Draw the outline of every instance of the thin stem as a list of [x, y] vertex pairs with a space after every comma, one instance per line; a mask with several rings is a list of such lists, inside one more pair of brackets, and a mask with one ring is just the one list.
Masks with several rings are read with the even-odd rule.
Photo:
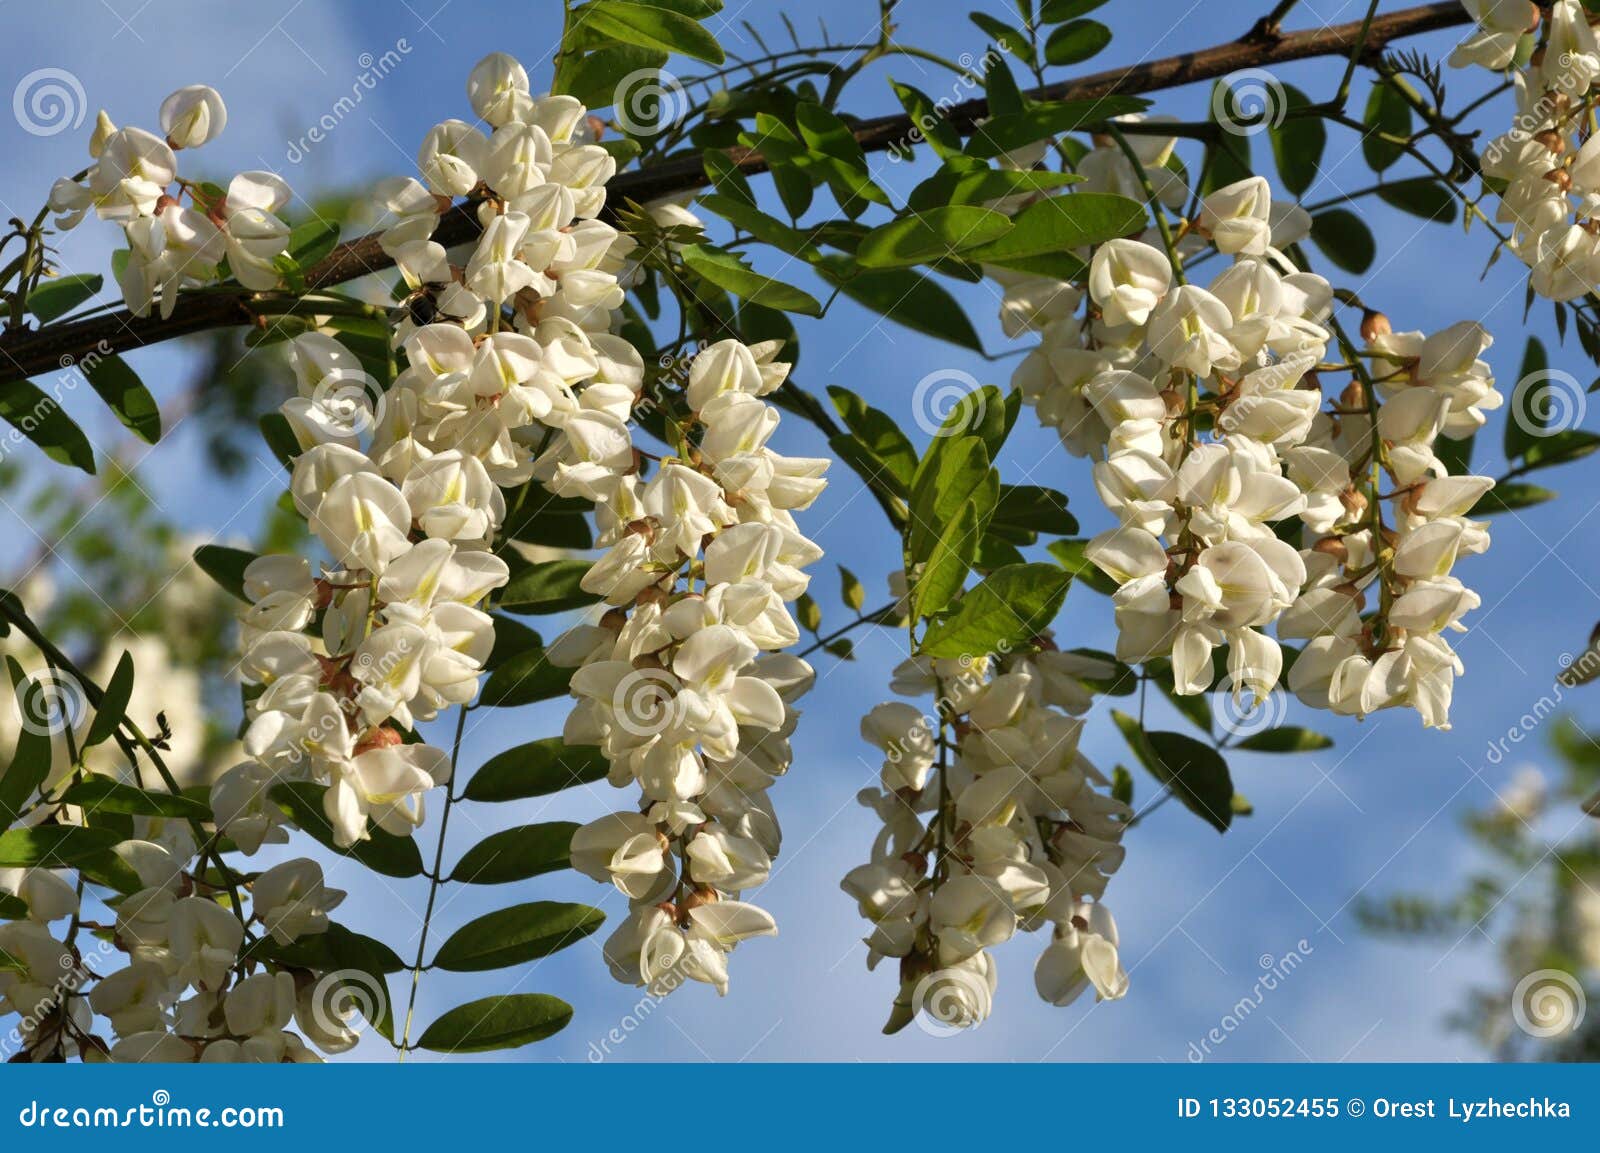
[[412, 979], [401, 1039], [397, 1047], [399, 1051], [398, 1061], [403, 1062], [408, 1049], [421, 976], [425, 968], [425, 952], [438, 892], [442, 879], [442, 863], [449, 820], [454, 800], [455, 779], [467, 715], [473, 706], [465, 705], [460, 708], [451, 754], [451, 779], [445, 790], [445, 797], [436, 844], [433, 866], [429, 876], [429, 890], [415, 958], [412, 968]]

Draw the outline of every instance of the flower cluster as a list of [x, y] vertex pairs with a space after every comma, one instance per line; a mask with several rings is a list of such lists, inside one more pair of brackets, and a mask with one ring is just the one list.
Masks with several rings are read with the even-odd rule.
[[[241, 671], [247, 684], [246, 760], [219, 776], [209, 794], [217, 828], [244, 855], [287, 839], [280, 786], [322, 786], [323, 814], [341, 848], [383, 831], [406, 836], [424, 821], [424, 794], [450, 781], [451, 758], [416, 735], [416, 725], [474, 699], [495, 632], [485, 602], [511, 575], [495, 548], [507, 513], [506, 488], [594, 500], [606, 555], [583, 582], [616, 606], [598, 632], [672, 681], [679, 722], [648, 750], [612, 739], [620, 770], [637, 774], [685, 853], [683, 923], [698, 926], [680, 950], [698, 957], [772, 925], [757, 909], [716, 898], [760, 881], [778, 837], [763, 790], [787, 765], [792, 700], [809, 684], [810, 668], [777, 652], [798, 636], [785, 605], [806, 588], [799, 567], [820, 556], [789, 515], [816, 498], [825, 462], [785, 458], [765, 448], [778, 416], [760, 397], [785, 380], [775, 345], [718, 344], [694, 359], [680, 455], [644, 481], [628, 427], [645, 380], [642, 358], [616, 329], [632, 240], [597, 219], [615, 163], [588, 136], [587, 112], [571, 97], [532, 97], [519, 64], [496, 53], [474, 68], [467, 93], [492, 135], [451, 120], [430, 131], [418, 159], [423, 179], [385, 181], [376, 200], [393, 217], [383, 235], [412, 292], [393, 314], [392, 342], [405, 367], [386, 389], [333, 331], [309, 330], [288, 344], [296, 388], [281, 410], [297, 442], [289, 494], [327, 555], [320, 565], [294, 554], [257, 557], [242, 572]], [[134, 964], [99, 983], [89, 1002], [118, 1032], [114, 1059], [298, 1060], [310, 1051], [285, 1028], [315, 974], [285, 965], [256, 973], [263, 938], [282, 946], [322, 929], [341, 894], [325, 888], [316, 865], [299, 860], [256, 877], [248, 916], [229, 877], [193, 867], [197, 841], [173, 837], [173, 847], [133, 841], [129, 863], [146, 887], [118, 903], [116, 942]], [[95, 208], [130, 227], [179, 228], [191, 213], [163, 195], [173, 179], [170, 148], [201, 144], [222, 128], [222, 104], [209, 89], [184, 89], [162, 112], [169, 142], [102, 122], [83, 200], [58, 187], [60, 207]], [[2, 986], [11, 1004], [33, 1011], [38, 977], [64, 946], [26, 925], [11, 931], [29, 965]], [[456, 196], [469, 196], [483, 235], [463, 265], [431, 237]], [[66, 905], [53, 873], [14, 879], [23, 900], [54, 918]], [[158, 285], [165, 310], [193, 264], [144, 265], [137, 250], [129, 264]], [[325, 1051], [347, 1044], [341, 1015], [300, 1026]], [[578, 628], [562, 644], [572, 654], [589, 630]], [[606, 671], [594, 664], [578, 672], [580, 686]]]
[[[1326, 410], [1318, 378], [1331, 338], [1333, 291], [1323, 278], [1296, 268], [1282, 250], [1305, 235], [1310, 221], [1302, 209], [1273, 203], [1266, 180], [1253, 177], [1210, 193], [1170, 254], [1141, 240], [1113, 239], [1094, 249], [1084, 286], [1035, 278], [1010, 283], [1003, 309], [1012, 329], [1041, 329], [1043, 343], [1020, 364], [1013, 382], [1072, 454], [1092, 458], [1095, 488], [1119, 524], [1090, 541], [1085, 555], [1116, 581], [1117, 656], [1130, 662], [1170, 657], [1175, 691], [1195, 695], [1213, 686], [1215, 649], [1228, 646], [1223, 688], [1260, 701], [1277, 687], [1285, 662], [1280, 644], [1263, 630], [1276, 622], [1278, 638], [1312, 640], [1290, 683], [1303, 700], [1355, 715], [1401, 704], [1416, 706], [1426, 724], [1444, 726], [1457, 659], [1440, 635], [1479, 601], [1448, 572], [1457, 556], [1484, 550], [1488, 533], [1465, 515], [1493, 482], [1479, 477], [1452, 477], [1434, 450], [1434, 438], [1469, 436], [1502, 400], [1480, 355], [1490, 342], [1482, 327], [1468, 321], [1426, 338], [1420, 333], [1394, 334], [1376, 313], [1362, 326], [1366, 349], [1350, 348], [1352, 383]], [[1204, 288], [1183, 282], [1174, 263], [1208, 244], [1234, 261]], [[1380, 590], [1376, 614], [1363, 618], [1368, 588]]]
[[567, 743], [599, 746], [611, 763], [610, 783], [641, 790], [639, 807], [607, 815], [578, 829], [570, 847], [574, 867], [599, 881], [612, 883], [630, 900], [631, 912], [604, 946], [615, 977], [662, 994], [691, 979], [728, 989], [727, 953], [743, 938], [777, 933], [771, 914], [737, 897], [766, 880], [780, 845], [780, 829], [766, 790], [789, 768], [796, 701], [813, 683], [811, 667], [785, 650], [800, 636], [788, 606], [805, 592], [809, 578], [802, 570], [823, 555], [799, 530], [791, 512], [809, 507], [824, 487], [825, 460], [784, 457], [767, 447], [780, 416], [763, 398], [783, 383], [790, 366], [777, 360], [778, 341], [749, 346], [728, 339], [701, 349], [692, 359], [684, 397], [690, 416], [678, 425], [677, 455], [661, 459], [647, 480], [627, 440], [608, 442], [600, 424], [570, 439], [548, 483], [559, 492], [578, 491], [594, 497], [606, 552], [582, 582], [611, 606], [598, 623], [574, 627], [549, 649], [552, 662], [574, 668], [570, 689], [578, 702], [564, 727]]
[[862, 721], [862, 736], [885, 753], [880, 788], [864, 790], [858, 798], [884, 822], [868, 863], [851, 870], [842, 883], [874, 928], [866, 939], [869, 969], [886, 957], [899, 958], [901, 987], [886, 1031], [896, 1031], [922, 1010], [941, 1026], [969, 1028], [988, 1017], [996, 984], [996, 962], [989, 950], [1022, 930], [1052, 926], [1052, 939], [1035, 965], [1035, 985], [1045, 1001], [1069, 1005], [1091, 984], [1103, 1000], [1123, 997], [1129, 982], [1118, 961], [1116, 925], [1100, 898], [1125, 854], [1120, 842], [1131, 808], [1108, 794], [1109, 781], [1077, 750], [1082, 718], [1093, 698], [1086, 682], [1110, 677], [1115, 670], [1104, 660], [1056, 650], [1048, 638], [1040, 638], [1041, 652], [953, 659], [911, 658], [896, 668], [891, 688], [902, 696], [936, 699], [931, 715], [907, 702], [880, 703]]
[[[27, 1056], [61, 1053], [117, 1062], [301, 1062], [321, 1060], [307, 1042], [326, 1052], [342, 1052], [355, 1044], [359, 1034], [343, 1019], [334, 989], [341, 977], [298, 968], [241, 975], [239, 958], [253, 934], [284, 946], [328, 930], [328, 914], [346, 895], [324, 885], [321, 867], [309, 859], [288, 860], [256, 876], [250, 887], [249, 915], [227, 904], [227, 895], [187, 872], [186, 863], [155, 843], [135, 840], [117, 846], [118, 865], [131, 869], [145, 887], [116, 901], [116, 919], [108, 938], [88, 960], [76, 943], [81, 901], [72, 884], [58, 873], [42, 869], [4, 871], [0, 885], [26, 903], [28, 919], [0, 924], [0, 950], [18, 963], [0, 972], [0, 1013], [17, 1013], [22, 1019], [14, 1036]], [[117, 950], [127, 955], [128, 965], [107, 973], [98, 969]], [[108, 1021], [115, 1041], [109, 1045], [94, 1032], [97, 1017]], [[51, 923], [72, 918], [65, 934]]]
[[116, 274], [126, 303], [135, 315], [146, 315], [158, 299], [162, 317], [171, 316], [181, 287], [217, 280], [224, 270], [246, 288], [261, 292], [278, 286], [291, 231], [278, 214], [291, 200], [290, 186], [272, 172], [250, 171], [235, 176], [225, 190], [178, 177], [175, 151], [200, 147], [219, 136], [228, 118], [221, 96], [209, 86], [191, 85], [172, 93], [159, 108], [163, 137], [137, 127], [118, 128], [102, 110], [88, 144], [93, 163], [79, 176], [57, 179], [47, 203], [63, 229], [75, 227], [92, 208], [99, 218], [121, 225], [128, 243], [127, 258]]
[[1501, 194], [1496, 220], [1512, 225], [1511, 250], [1531, 268], [1530, 283], [1536, 293], [1556, 301], [1570, 301], [1587, 295], [1600, 280], [1600, 139], [1591, 133], [1591, 88], [1600, 77], [1600, 46], [1580, 0], [1556, 0], [1544, 18], [1531, 0], [1464, 0], [1463, 5], [1476, 22], [1476, 30], [1458, 45], [1449, 59], [1454, 66], [1479, 65], [1499, 72], [1520, 65], [1513, 77], [1517, 110], [1510, 130], [1491, 141], [1481, 154], [1481, 171]]

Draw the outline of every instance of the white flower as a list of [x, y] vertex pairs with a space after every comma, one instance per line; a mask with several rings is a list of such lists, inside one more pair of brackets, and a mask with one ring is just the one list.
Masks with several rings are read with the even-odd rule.
[[582, 826], [573, 835], [570, 855], [573, 868], [598, 881], [612, 883], [631, 900], [645, 901], [664, 895], [675, 879], [664, 849], [664, 839], [657, 832], [654, 822], [639, 813], [616, 812]]
[[263, 926], [280, 944], [290, 944], [301, 937], [325, 932], [329, 924], [327, 914], [344, 900], [345, 892], [324, 886], [321, 866], [307, 858], [297, 858], [277, 865], [261, 874], [252, 885], [252, 912]]
[[1271, 237], [1270, 217], [1271, 203], [1270, 187], [1264, 177], [1252, 176], [1214, 191], [1202, 200], [1198, 226], [1202, 233], [1211, 237], [1219, 250], [1226, 254], [1260, 255], [1266, 251]]
[[1112, 239], [1096, 249], [1090, 265], [1089, 291], [1096, 303], [1100, 305], [1107, 325], [1144, 324], [1152, 310], [1169, 288], [1172, 277], [1171, 264], [1165, 252], [1134, 240]]
[[502, 52], [491, 52], [474, 66], [467, 80], [468, 98], [476, 115], [496, 128], [515, 121], [527, 122], [533, 111], [529, 79], [526, 71], [516, 59]]
[[191, 85], [177, 90], [164, 100], [160, 109], [160, 122], [168, 144], [174, 149], [197, 148], [214, 139], [223, 131], [227, 121], [226, 109], [221, 96], [216, 90], [204, 85]]
[[239, 949], [243, 942], [244, 928], [232, 911], [207, 898], [195, 896], [178, 899], [173, 903], [167, 921], [167, 945], [178, 968], [178, 977], [202, 990], [213, 990], [221, 987], [238, 956]]
[[1117, 952], [1118, 940], [1115, 923], [1108, 910], [1096, 902], [1079, 904], [1071, 918], [1057, 925], [1056, 938], [1040, 957], [1035, 970], [1035, 984], [1042, 998], [1055, 1005], [1071, 1004], [1092, 983], [1098, 1000], [1115, 1000], [1125, 996], [1129, 986], [1128, 974], [1121, 967]]
[[417, 163], [431, 192], [451, 197], [465, 196], [477, 184], [487, 149], [487, 140], [479, 130], [459, 120], [451, 119], [438, 124], [425, 136], [417, 156]]

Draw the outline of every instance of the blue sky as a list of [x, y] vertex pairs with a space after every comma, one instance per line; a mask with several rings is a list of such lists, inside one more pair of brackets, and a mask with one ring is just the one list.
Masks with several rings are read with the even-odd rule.
[[[877, 767], [855, 730], [858, 715], [886, 695], [888, 671], [904, 654], [901, 635], [860, 632], [855, 662], [820, 661], [818, 686], [805, 701], [794, 766], [773, 793], [787, 834], [779, 869], [757, 899], [776, 913], [783, 935], [741, 947], [727, 999], [696, 985], [651, 1008], [611, 1051], [616, 1059], [1180, 1060], [1252, 987], [1267, 961], [1300, 950], [1306, 961], [1217, 1051], [1220, 1058], [1472, 1059], [1477, 1051], [1441, 1026], [1467, 986], [1492, 971], [1492, 945], [1478, 934], [1454, 947], [1384, 945], [1361, 933], [1351, 913], [1356, 898], [1454, 883], [1475, 861], [1458, 819], [1508, 782], [1519, 760], [1491, 763], [1487, 746], [1549, 689], [1559, 653], [1576, 651], [1598, 616], [1592, 462], [1545, 475], [1561, 502], [1494, 520], [1495, 547], [1458, 570], [1485, 598], [1459, 648], [1469, 671], [1458, 684], [1452, 732], [1423, 732], [1413, 713], [1383, 713], [1356, 724], [1293, 707], [1290, 719], [1331, 733], [1334, 749], [1293, 757], [1233, 754], [1234, 781], [1256, 808], [1224, 837], [1172, 804], [1129, 835], [1127, 863], [1109, 889], [1134, 987], [1122, 1003], [1054, 1009], [1036, 999], [1030, 973], [1043, 937], [1022, 936], [999, 950], [1000, 988], [991, 1020], [961, 1037], [877, 1034], [895, 987], [889, 971], [867, 974], [854, 904], [837, 889], [839, 875], [866, 856], [876, 819], [852, 800]], [[93, 2], [0, 7], [8, 55], [0, 92], [37, 67], [66, 68], [83, 84], [89, 111], [80, 129], [42, 138], [0, 122], [10, 163], [0, 173], [0, 206], [30, 218], [56, 175], [78, 169], [96, 106], [121, 123], [153, 124], [159, 99], [178, 85], [205, 81], [223, 90], [231, 115], [226, 134], [194, 159], [201, 174], [219, 180], [242, 168], [276, 168], [304, 195], [410, 171], [416, 141], [438, 119], [466, 114], [464, 76], [488, 50], [512, 51], [544, 82], [560, 19], [553, 0], [516, 9], [466, 0], [277, 5]], [[1397, 329], [1433, 330], [1469, 316], [1498, 337], [1487, 357], [1508, 392], [1524, 341], [1522, 270], [1509, 258], [1482, 274], [1492, 242], [1378, 207], [1367, 216], [1380, 250], [1370, 278], [1337, 278], [1389, 313]], [[843, 300], [822, 321], [799, 320], [802, 358], [794, 379], [813, 392], [841, 383], [890, 413], [909, 417], [911, 388], [929, 372], [954, 368], [1003, 386], [1015, 358], [994, 362], [888, 325]], [[468, 998], [511, 986], [561, 995], [580, 1010], [567, 1032], [514, 1058], [580, 1060], [639, 1004], [641, 991], [613, 984], [591, 942], [526, 968], [485, 976], [426, 975], [419, 1005], [422, 1021]], [[180, 422], [155, 449], [136, 448], [82, 395], [68, 402], [99, 444], [129, 449], [168, 515], [199, 533], [242, 537], [277, 493], [278, 471], [264, 461], [225, 492], [195, 483], [204, 463], [198, 431]], [[1091, 68], [1134, 63], [1236, 38], [1269, 4], [1149, 0], [1100, 10], [1116, 37]], [[842, 623], [834, 561], [850, 565], [878, 602], [898, 552], [875, 504], [844, 469], [803, 522], [829, 553], [813, 584], [827, 619]], [[422, 891], [330, 861], [330, 882], [354, 891], [340, 918], [411, 956]], [[1066, 490], [1087, 533], [1105, 526], [1085, 470], [1025, 413], [1000, 463], [1004, 475]], [[548, 898], [601, 902], [615, 920], [621, 899], [567, 872], [515, 886], [447, 891], [435, 922], [435, 942], [469, 918], [518, 901]], [[617, 805], [604, 786], [517, 807], [457, 806], [447, 861], [496, 828], [528, 820], [587, 819]], [[901, 5], [902, 39], [953, 56], [981, 57], [986, 42], [964, 17], [970, 4], [926, 0]], [[469, 766], [510, 745], [560, 731], [558, 702], [513, 712], [476, 712], [463, 761]], [[335, 105], [367, 63], [404, 42], [400, 64], [298, 164], [288, 146]], [[913, 59], [895, 59], [858, 81], [850, 109], [866, 116], [894, 111], [887, 75], [943, 94], [950, 82]], [[1371, 183], [1353, 135], [1333, 128], [1312, 202]], [[1110, 647], [1108, 603], [1079, 588], [1056, 626], [1065, 643]], [[870, 36], [877, 17], [861, 0], [821, 0], [795, 13], [804, 28], [823, 17], [838, 42]], [[166, 402], [186, 387], [191, 361], [180, 348], [155, 348], [130, 359]], [[732, 3], [717, 28], [729, 50], [755, 53], [738, 19], [782, 41], [776, 3]], [[112, 232], [91, 222], [66, 239], [62, 260], [73, 271], [105, 270]], [[955, 286], [991, 352], [1016, 347], [999, 333], [994, 286]], [[1095, 710], [1084, 737], [1084, 751], [1104, 767], [1129, 758], [1104, 709]], [[1323, 60], [1284, 66], [1277, 75], [1320, 99], [1334, 91], [1341, 65]], [[1552, 348], [1551, 364], [1587, 382], [1594, 374], [1575, 344], [1558, 347], [1545, 309], [1528, 321]], [[1360, 19], [1362, 3], [1303, 3], [1290, 28]], [[1208, 87], [1160, 93], [1154, 110], [1201, 119]], [[815, 430], [787, 417], [780, 448], [812, 456], [826, 453]], [[874, 173], [897, 194], [915, 184], [920, 166], [876, 160]], [[1498, 473], [1498, 420], [1479, 447], [1478, 469]], [[1457, 101], [1488, 86], [1484, 73], [1450, 74]], [[1448, 31], [1413, 44], [1441, 59], [1454, 41]], [[1600, 722], [1600, 703], [1577, 693], [1572, 707]], [[1503, 100], [1486, 109], [1484, 126], [1511, 116]], [[1518, 751], [1542, 760], [1542, 733]], [[356, 1056], [385, 1057], [370, 1041]]]

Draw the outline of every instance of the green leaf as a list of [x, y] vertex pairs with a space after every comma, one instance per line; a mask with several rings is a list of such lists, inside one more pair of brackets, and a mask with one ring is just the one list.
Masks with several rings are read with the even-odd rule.
[[1368, 130], [1362, 137], [1361, 145], [1364, 158], [1374, 172], [1383, 172], [1406, 154], [1403, 144], [1381, 139], [1380, 135], [1409, 138], [1412, 133], [1412, 108], [1395, 86], [1404, 81], [1379, 79], [1375, 81], [1370, 91], [1364, 113], [1364, 121]]
[[[9, 762], [0, 774], [0, 830], [15, 822], [23, 808], [50, 775], [54, 758], [54, 745], [50, 729], [39, 724], [18, 724], [17, 742]], [[30, 702], [27, 698], [29, 693], [40, 693], [43, 686], [21, 674], [21, 670], [13, 658], [8, 658], [15, 694], [14, 702], [0, 703], [0, 708], [16, 709], [15, 718], [47, 715], [34, 707], [44, 701]]]
[[1078, 531], [1079, 527], [1075, 517], [1068, 510], [1068, 497], [1053, 489], [1032, 485], [1002, 485], [998, 501], [991, 522], [991, 527], [1005, 527], [1058, 536], [1069, 536]]
[[1600, 447], [1600, 434], [1580, 429], [1569, 429], [1544, 437], [1528, 447], [1523, 454], [1523, 467], [1528, 470], [1550, 467], [1579, 459], [1590, 454]]
[[256, 554], [225, 546], [205, 545], [196, 549], [193, 555], [195, 562], [217, 585], [237, 598], [249, 604], [249, 600], [244, 591], [244, 569], [257, 558]]
[[1134, 792], [1134, 785], [1131, 772], [1123, 765], [1119, 764], [1114, 767], [1111, 794], [1114, 799], [1131, 806], [1133, 802]]
[[979, 526], [979, 510], [976, 502], [967, 500], [957, 514], [946, 526], [934, 546], [913, 589], [913, 612], [917, 620], [927, 619], [942, 611], [961, 590], [978, 549], [981, 532]]
[[1004, 59], [997, 54], [991, 54], [985, 73], [985, 90], [990, 112], [996, 116], [1009, 115], [1022, 111], [1025, 102], [1014, 76]]
[[993, 241], [1011, 230], [1011, 222], [1003, 213], [975, 206], [945, 206], [906, 216], [874, 229], [863, 237], [856, 253], [857, 260], [863, 267], [880, 268], [912, 265], [951, 257], [963, 250]]
[[291, 467], [302, 451], [292, 427], [284, 416], [278, 412], [270, 412], [262, 415], [258, 420], [258, 427], [269, 450], [277, 461], [287, 467]]
[[591, 562], [577, 559], [561, 559], [514, 567], [507, 585], [501, 591], [497, 607], [505, 611], [527, 615], [552, 614], [593, 604], [602, 598], [581, 588], [581, 581], [591, 567]]
[[27, 309], [42, 322], [47, 324], [64, 315], [100, 292], [104, 278], [97, 274], [74, 274], [43, 280], [27, 297]]
[[927, 141], [936, 154], [943, 158], [961, 153], [961, 138], [941, 108], [919, 89], [891, 80], [890, 84], [914, 126], [914, 134]]
[[302, 270], [308, 269], [328, 256], [339, 241], [340, 229], [337, 223], [321, 218], [316, 218], [291, 228], [288, 240], [288, 253]]
[[91, 775], [70, 785], [61, 798], [64, 802], [79, 806], [87, 811], [208, 821], [212, 819], [210, 808], [204, 803], [189, 796], [153, 792], [100, 775]]
[[492, 707], [516, 707], [566, 695], [573, 670], [551, 664], [542, 647], [516, 653], [495, 668], [482, 687], [479, 704]]
[[1232, 800], [1234, 791], [1226, 762], [1214, 748], [1193, 738], [1174, 732], [1143, 732], [1137, 719], [1118, 710], [1113, 710], [1112, 717], [1140, 762], [1161, 782], [1169, 787], [1183, 804], [1221, 832], [1226, 832], [1233, 818]]
[[1331, 738], [1306, 728], [1294, 726], [1281, 726], [1250, 735], [1233, 746], [1242, 750], [1277, 753], [1293, 753], [1311, 751], [1332, 747], [1334, 743]]
[[1371, 233], [1364, 222], [1353, 212], [1343, 209], [1329, 209], [1312, 218], [1311, 238], [1332, 263], [1344, 271], [1358, 274], [1368, 270], [1375, 256], [1376, 246]]
[[1377, 191], [1378, 198], [1388, 204], [1425, 220], [1447, 224], [1454, 223], [1458, 215], [1456, 197], [1447, 187], [1431, 177], [1419, 177], [1380, 185]]
[[949, 616], [929, 627], [918, 652], [935, 657], [979, 656], [1025, 645], [1049, 626], [1060, 609], [1070, 582], [1068, 575], [1053, 565], [1034, 563], [998, 568], [981, 583], [964, 593]]
[[715, 65], [724, 63], [725, 54], [713, 35], [694, 19], [665, 8], [622, 0], [591, 0], [571, 12], [572, 26], [586, 25], [589, 30], [632, 45], [685, 55]]
[[560, 1031], [570, 1022], [573, 1011], [570, 1005], [550, 995], [519, 993], [480, 999], [449, 1010], [425, 1029], [417, 1044], [422, 1048], [435, 1052], [470, 1053], [514, 1048], [544, 1039]]
[[523, 880], [568, 867], [572, 836], [579, 826], [571, 822], [547, 822], [516, 827], [492, 834], [467, 851], [451, 872], [450, 880], [470, 884], [499, 884]]
[[1287, 115], [1269, 133], [1276, 164], [1285, 187], [1297, 197], [1303, 195], [1316, 181], [1327, 138], [1326, 128], [1322, 119], [1314, 116], [1299, 116], [1291, 114], [1296, 110], [1308, 107], [1311, 103], [1304, 93], [1291, 85], [1283, 84], [1283, 112]]
[[472, 920], [451, 935], [440, 948], [433, 962], [434, 967], [453, 972], [477, 972], [505, 968], [550, 955], [595, 932], [605, 921], [604, 912], [586, 905], [539, 901], [509, 907]]
[[424, 870], [421, 854], [413, 838], [393, 835], [375, 827], [369, 827], [370, 839], [359, 841], [347, 849], [335, 846], [332, 827], [325, 813], [323, 798], [327, 787], [309, 782], [283, 782], [272, 787], [269, 796], [293, 823], [319, 843], [337, 853], [348, 856], [376, 872], [386, 876], [403, 878], [420, 875]]
[[841, 585], [841, 598], [847, 606], [859, 614], [864, 607], [865, 591], [860, 581], [852, 571], [840, 564], [839, 569]]
[[981, 204], [997, 199], [1040, 192], [1052, 192], [1084, 180], [1076, 174], [1044, 171], [999, 169], [983, 166], [975, 170], [963, 170], [949, 163], [913, 189], [907, 200], [908, 208], [919, 212], [947, 204]]
[[1002, 50], [1010, 52], [1025, 64], [1031, 65], [1033, 58], [1029, 39], [1026, 34], [984, 13], [975, 11], [968, 14], [969, 19]]
[[493, 647], [484, 667], [491, 672], [508, 662], [512, 657], [521, 653], [542, 648], [544, 642], [536, 631], [514, 618], [492, 613], [495, 640]]
[[1094, 56], [1107, 46], [1113, 37], [1110, 29], [1097, 21], [1085, 19], [1076, 19], [1054, 28], [1045, 44], [1044, 54], [1047, 64], [1059, 66], [1077, 64]]
[[14, 829], [0, 834], [0, 867], [54, 867], [73, 866], [82, 861], [106, 854], [124, 838], [113, 830], [80, 826], [42, 825], [28, 828]]
[[755, 194], [749, 182], [735, 161], [725, 152], [719, 149], [710, 149], [702, 154], [702, 165], [716, 194], [753, 208], [757, 205]]
[[975, 502], [977, 515], [975, 528], [986, 522], [998, 497], [998, 478], [991, 468], [989, 452], [983, 441], [974, 435], [951, 438], [939, 453], [930, 451], [916, 477], [909, 504], [910, 515], [906, 545], [908, 558], [913, 565], [927, 561], [948, 525], [968, 502]]
[[80, 468], [91, 475], [96, 472], [92, 446], [81, 429], [67, 413], [57, 396], [48, 395], [31, 381], [13, 380], [0, 385], [0, 416], [25, 437], [35, 443], [51, 460]]
[[804, 291], [756, 272], [743, 263], [736, 255], [700, 245], [686, 245], [680, 255], [689, 269], [710, 283], [742, 299], [784, 312], [794, 312], [814, 317], [821, 315], [821, 303]]
[[606, 778], [610, 764], [600, 749], [592, 746], [567, 746], [561, 737], [550, 737], [524, 744], [497, 754], [476, 771], [468, 782], [463, 795], [466, 799], [483, 802], [501, 802], [551, 794], [575, 785], [590, 783]]
[[1038, 19], [1040, 23], [1047, 24], [1059, 23], [1082, 16], [1103, 6], [1108, 0], [1044, 0], [1039, 9]]
[[[625, 79], [638, 73], [645, 73], [641, 80], [649, 80], [651, 72], [666, 64], [667, 53], [661, 50], [632, 44], [609, 43], [592, 51], [562, 56], [553, 92], [571, 95], [591, 109], [612, 107], [620, 100], [627, 101], [632, 93], [621, 85]], [[630, 109], [630, 117], [643, 127], [644, 117]], [[658, 109], [666, 107], [673, 102], [669, 98], [656, 105]]]
[[893, 420], [884, 413], [867, 405], [858, 395], [840, 386], [829, 385], [827, 390], [834, 406], [855, 440], [886, 475], [898, 488], [897, 496], [907, 496], [917, 467], [918, 458], [915, 448]]
[[85, 357], [84, 373], [91, 386], [124, 425], [147, 443], [155, 444], [161, 435], [161, 416], [154, 398], [131, 367], [118, 356], [110, 355], [92, 361]]
[[967, 157], [991, 159], [1047, 138], [1081, 130], [1116, 117], [1140, 112], [1149, 107], [1150, 102], [1136, 97], [1107, 95], [1096, 99], [1055, 101], [1032, 104], [1009, 113], [995, 115], [975, 128], [965, 150]]
[[1050, 543], [1048, 550], [1061, 566], [1077, 580], [1095, 591], [1108, 596], [1115, 594], [1119, 586], [1117, 582], [1088, 560], [1085, 555], [1088, 540], [1063, 540]]
[[1555, 498], [1558, 494], [1551, 490], [1532, 484], [1509, 482], [1498, 484], [1481, 498], [1467, 515], [1475, 517], [1491, 515], [1539, 505]]
[[250, 957], [260, 957], [282, 965], [325, 972], [345, 967], [357, 968], [381, 976], [407, 970], [410, 966], [383, 942], [353, 931], [331, 920], [325, 932], [300, 937], [286, 946], [268, 935], [261, 937], [249, 951]]
[[1143, 205], [1129, 198], [1106, 193], [1071, 193], [1038, 201], [1026, 208], [1014, 218], [1012, 231], [995, 242], [964, 252], [966, 258], [985, 263], [1005, 265], [1032, 257], [1063, 254], [1071, 250], [1142, 232], [1146, 222], [1146, 211]]
[[131, 654], [124, 650], [105, 689], [90, 726], [80, 745], [82, 749], [92, 748], [110, 738], [120, 726], [126, 714], [126, 709], [133, 689], [135, 672]]
[[826, 280], [839, 287], [843, 295], [876, 313], [912, 330], [980, 353], [984, 351], [982, 342], [965, 309], [938, 283], [921, 273], [908, 269], [862, 271], [846, 279], [825, 275]]

